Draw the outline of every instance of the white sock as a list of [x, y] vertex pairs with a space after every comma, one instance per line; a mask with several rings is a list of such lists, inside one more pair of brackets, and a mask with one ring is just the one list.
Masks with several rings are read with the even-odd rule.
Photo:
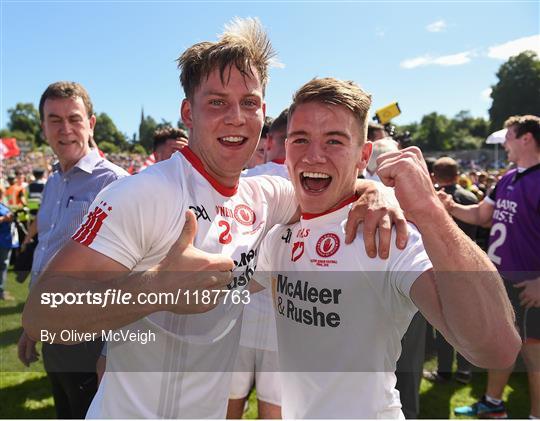
[[503, 402], [502, 401], [501, 399], [497, 399], [490, 396], [486, 394], [485, 397], [487, 402], [488, 402], [494, 405], [499, 405]]
[[536, 417], [532, 415], [529, 415], [528, 419], [534, 420], [535, 419], [540, 419], [540, 418]]

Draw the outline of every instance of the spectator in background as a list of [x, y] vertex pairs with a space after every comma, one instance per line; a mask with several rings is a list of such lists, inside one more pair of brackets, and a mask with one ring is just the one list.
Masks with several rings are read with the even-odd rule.
[[41, 201], [44, 188], [47, 181], [45, 174], [45, 170], [39, 168], [35, 168], [32, 172], [34, 179], [28, 186], [28, 196], [29, 200], [34, 200], [40, 203]]
[[368, 124], [368, 129], [367, 140], [373, 142], [389, 137], [389, 133], [387, 132], [382, 124], [375, 123], [370, 121]]
[[373, 143], [371, 156], [367, 166], [363, 174], [365, 179], [380, 181], [380, 179], [376, 172], [377, 170], [377, 158], [384, 153], [392, 151], [399, 151], [399, 144], [393, 138], [389, 137], [385, 137]]
[[[58, 166], [45, 185], [42, 202], [38, 215], [38, 224], [39, 246], [35, 251], [32, 269], [31, 289], [40, 274], [52, 258], [69, 239], [82, 220], [94, 198], [104, 187], [121, 177], [128, 175], [125, 171], [100, 156], [97, 150], [89, 147], [96, 120], [88, 93], [81, 85], [73, 82], [56, 82], [47, 87], [40, 100], [39, 109], [42, 129], [44, 136], [58, 158]], [[95, 371], [95, 365], [103, 344], [101, 339], [72, 346], [43, 343], [42, 351], [45, 369], [51, 382], [57, 417], [62, 419], [83, 418], [97, 389], [97, 377]], [[19, 359], [27, 366], [38, 359], [36, 344], [23, 330], [18, 346]]]
[[179, 128], [168, 127], [166, 128], [158, 129], [154, 132], [153, 139], [154, 139], [153, 146], [153, 151], [155, 158], [155, 163], [169, 159], [172, 154], [187, 145], [188, 139], [186, 132]]
[[12, 249], [18, 247], [18, 240], [17, 231], [13, 225], [14, 215], [7, 206], [3, 204], [4, 195], [5, 191], [4, 187], [0, 185], [0, 301], [10, 297], [6, 291], [5, 292], [7, 277], [7, 273]]
[[21, 207], [26, 206], [26, 202], [25, 191], [26, 185], [24, 181], [24, 175], [18, 171], [15, 173], [15, 177], [8, 177], [8, 181], [9, 185], [5, 192], [7, 204], [12, 207]]
[[[478, 201], [475, 195], [469, 191], [464, 189], [457, 183], [459, 174], [457, 161], [449, 157], [441, 157], [433, 164], [433, 177], [436, 188], [452, 196], [453, 200], [457, 203], [465, 205], [476, 204]], [[423, 373], [425, 379], [435, 382], [445, 382], [451, 379], [452, 375], [452, 367], [454, 356], [454, 349], [437, 330], [436, 337], [436, 346], [438, 363], [438, 367], [436, 371]], [[457, 353], [457, 371], [454, 378], [459, 382], [466, 384], [470, 382], [472, 374], [471, 371], [472, 366], [464, 357]], [[454, 218], [455, 222], [465, 234], [475, 242], [476, 239], [477, 226], [460, 221]]]
[[242, 175], [250, 177], [257, 175], [277, 175], [289, 179], [287, 169], [284, 164], [285, 158], [285, 148], [284, 144], [286, 139], [288, 109], [284, 109], [277, 118], [273, 120], [267, 132], [266, 137], [265, 158], [266, 162], [244, 171]]
[[[504, 279], [505, 285], [516, 315], [516, 323], [522, 338], [521, 353], [527, 367], [531, 408], [530, 413], [531, 419], [540, 418], [540, 259], [538, 255], [538, 245], [540, 241], [540, 117], [531, 115], [510, 117], [504, 124], [507, 131], [504, 147], [508, 155], [508, 160], [516, 164], [517, 168], [508, 172], [503, 176], [489, 196], [477, 205], [466, 206], [455, 202], [450, 195], [439, 191], [439, 196], [452, 216], [470, 224], [483, 225], [491, 221], [492, 225], [487, 253]], [[502, 395], [513, 369], [506, 370], [489, 370], [486, 393], [480, 400], [471, 406], [458, 407], [454, 410], [457, 415], [475, 416], [481, 418], [508, 418]], [[495, 335], [498, 333], [488, 331], [485, 335]]]
[[266, 145], [267, 135], [271, 125], [273, 121], [273, 118], [267, 116], [265, 119], [260, 138], [259, 142], [256, 149], [251, 158], [248, 162], [246, 168], [250, 169], [254, 167], [266, 163], [267, 159], [265, 155], [266, 151]]

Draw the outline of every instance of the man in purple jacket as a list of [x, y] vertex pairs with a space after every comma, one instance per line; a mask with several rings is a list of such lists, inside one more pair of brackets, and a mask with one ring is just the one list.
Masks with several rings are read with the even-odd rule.
[[[504, 175], [490, 195], [477, 205], [468, 206], [456, 204], [448, 194], [439, 193], [440, 198], [454, 217], [471, 224], [482, 225], [492, 221], [489, 243], [488, 254], [503, 278], [516, 314], [516, 322], [522, 338], [522, 355], [527, 367], [531, 407], [530, 412], [530, 419], [540, 418], [540, 258], [537, 247], [540, 243], [540, 118], [532, 115], [510, 117], [504, 125], [507, 129], [506, 139], [504, 145], [510, 161], [516, 164], [517, 168], [509, 171]], [[502, 393], [512, 371], [512, 368], [502, 371], [489, 371], [486, 393], [481, 400], [471, 406], [456, 408], [456, 415], [477, 416], [481, 418], [507, 418], [506, 409], [502, 400]], [[498, 332], [487, 332], [494, 335]]]

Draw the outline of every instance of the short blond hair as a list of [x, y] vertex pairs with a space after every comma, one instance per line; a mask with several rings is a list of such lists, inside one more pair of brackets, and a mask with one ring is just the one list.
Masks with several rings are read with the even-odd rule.
[[293, 101], [289, 109], [288, 120], [290, 121], [293, 114], [297, 106], [304, 103], [313, 102], [320, 102], [331, 105], [337, 105], [342, 106], [351, 111], [361, 127], [361, 135], [360, 144], [364, 143], [366, 139], [368, 126], [367, 122], [369, 109], [371, 105], [371, 95], [362, 90], [359, 85], [352, 81], [345, 81], [332, 78], [314, 78], [297, 90], [293, 96]]
[[[219, 38], [217, 42], [204, 41], [196, 44], [187, 49], [177, 60], [180, 71], [181, 69], [180, 80], [187, 99], [192, 99], [195, 91], [203, 79], [208, 77], [213, 70], [219, 70], [222, 83], [226, 81], [226, 73], [230, 76], [230, 68], [233, 64], [244, 77], [258, 77], [264, 92], [268, 79], [268, 69], [275, 54], [269, 39], [260, 22], [257, 18], [248, 18], [244, 19], [236, 18], [225, 26], [225, 31]], [[257, 75], [253, 74], [255, 69]]]

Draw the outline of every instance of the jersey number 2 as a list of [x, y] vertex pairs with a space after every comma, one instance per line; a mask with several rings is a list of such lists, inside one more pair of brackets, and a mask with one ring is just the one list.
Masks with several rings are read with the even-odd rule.
[[232, 239], [232, 235], [230, 233], [230, 224], [226, 221], [222, 221], [224, 220], [218, 222], [218, 226], [225, 229], [220, 233], [219, 238], [219, 242], [222, 244], [227, 244], [231, 243]]
[[502, 264], [501, 263], [501, 258], [495, 254], [496, 249], [502, 245], [505, 241], [507, 234], [507, 229], [505, 225], [501, 223], [496, 223], [491, 229], [490, 235], [494, 236], [496, 232], [500, 232], [500, 236], [489, 246], [487, 254], [491, 261], [498, 265]]

